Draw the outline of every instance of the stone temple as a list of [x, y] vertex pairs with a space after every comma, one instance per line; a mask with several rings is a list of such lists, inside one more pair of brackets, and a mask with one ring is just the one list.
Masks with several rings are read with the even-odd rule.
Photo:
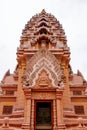
[[70, 63], [70, 50], [67, 44], [66, 36], [61, 24], [52, 14], [48, 13], [43, 9], [41, 13], [34, 15], [26, 25], [22, 32], [20, 40], [20, 44], [17, 50], [17, 64], [13, 74], [11, 74], [9, 70], [6, 72], [0, 84], [0, 130], [87, 130], [87, 82], [82, 75], [80, 71], [77, 71], [77, 75], [73, 73]]

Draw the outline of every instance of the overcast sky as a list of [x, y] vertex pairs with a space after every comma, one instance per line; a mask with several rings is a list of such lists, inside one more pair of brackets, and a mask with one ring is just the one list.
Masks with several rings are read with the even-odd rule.
[[74, 73], [76, 73], [78, 69], [79, 69], [87, 81], [87, 0], [0, 0], [0, 79], [1, 81], [5, 73], [9, 68], [12, 74], [17, 64], [16, 57], [17, 47], [19, 46], [20, 42], [20, 38], [22, 31], [22, 29], [24, 29], [25, 24], [29, 21], [31, 17], [37, 13], [40, 13], [43, 8], [47, 11], [46, 12], [53, 14], [60, 22], [62, 25], [67, 37], [68, 42], [67, 43], [70, 48], [71, 54], [71, 59], [70, 63], [72, 67]]

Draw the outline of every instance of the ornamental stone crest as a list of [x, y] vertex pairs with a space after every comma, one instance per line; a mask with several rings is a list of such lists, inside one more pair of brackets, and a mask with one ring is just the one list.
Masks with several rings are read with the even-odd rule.
[[[22, 79], [23, 85], [23, 87], [29, 87], [33, 88], [34, 87], [39, 76], [40, 73], [41, 75], [41, 71], [47, 72], [48, 76], [49, 74], [49, 79], [50, 79], [52, 83], [52, 87], [53, 86], [56, 88], [61, 88], [61, 86], [64, 87], [64, 82], [63, 84], [62, 78], [64, 74], [63, 73], [63, 69], [62, 69], [60, 64], [54, 55], [49, 51], [45, 49], [41, 49], [32, 56], [31, 59], [28, 59], [27, 57], [27, 61], [26, 68], [24, 70]], [[43, 72], [43, 76], [39, 77], [41, 78], [41, 81], [39, 79], [39, 82], [44, 82], [43, 83], [43, 85], [46, 81], [46, 75], [44, 75], [46, 73], [44, 73]]]

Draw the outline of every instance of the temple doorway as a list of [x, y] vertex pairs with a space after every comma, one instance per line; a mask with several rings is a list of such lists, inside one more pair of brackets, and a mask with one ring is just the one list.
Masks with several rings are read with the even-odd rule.
[[36, 115], [36, 118], [35, 121], [36, 119], [35, 123], [36, 121], [35, 126], [35, 130], [52, 130], [52, 102], [50, 101], [51, 102], [46, 101], [48, 102], [41, 101], [43, 102], [38, 101], [40, 102], [36, 102], [36, 113], [35, 111]]

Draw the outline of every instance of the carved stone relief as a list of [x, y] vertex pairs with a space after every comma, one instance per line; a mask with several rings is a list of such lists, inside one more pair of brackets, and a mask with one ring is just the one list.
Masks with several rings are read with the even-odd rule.
[[47, 99], [51, 100], [52, 98], [52, 100], [56, 98], [55, 93], [55, 92], [50, 93], [52, 92], [48, 93], [50, 92], [41, 92], [37, 93], [39, 92], [35, 92], [33, 93], [32, 94], [32, 99], [40, 99], [38, 100], [43, 99], [45, 99], [43, 100]]
[[[63, 71], [57, 59], [56, 58], [51, 52], [44, 49], [41, 49], [43, 50], [39, 50], [36, 54], [35, 53], [33, 57], [30, 58], [32, 59], [27, 59], [27, 64], [23, 74], [23, 87], [31, 87], [35, 86], [37, 80], [40, 75], [39, 75], [42, 70], [44, 70], [49, 75], [49, 79], [52, 81], [52, 85], [55, 87], [61, 88], [60, 87], [61, 78], [64, 74], [63, 75]], [[43, 80], [45, 78], [44, 76]], [[63, 85], [63, 82], [62, 83]]]
[[52, 86], [52, 82], [49, 78], [49, 74], [47, 74], [46, 70], [43, 69], [43, 71], [42, 69], [38, 75], [38, 79], [36, 81], [35, 87], [38, 88], [47, 88]]

